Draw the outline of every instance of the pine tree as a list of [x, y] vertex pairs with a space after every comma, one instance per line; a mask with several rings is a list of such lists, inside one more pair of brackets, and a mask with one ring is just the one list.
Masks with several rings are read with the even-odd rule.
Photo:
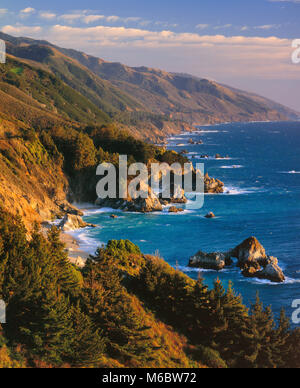
[[234, 292], [232, 282], [229, 282], [228, 288], [226, 293], [222, 299], [222, 307], [224, 316], [224, 320], [228, 323], [227, 328], [219, 337], [218, 344], [218, 350], [229, 366], [234, 366], [239, 358], [243, 346], [241, 342], [242, 332], [246, 327], [248, 315], [248, 309], [243, 305], [241, 297]]
[[209, 326], [211, 327], [210, 337], [211, 345], [214, 349], [218, 349], [218, 343], [220, 343], [220, 339], [224, 333], [228, 328], [228, 322], [224, 314], [223, 302], [225, 297], [225, 290], [220, 280], [217, 279], [214, 284], [214, 289], [210, 293], [210, 312], [211, 310]]
[[292, 350], [292, 346], [289, 342], [290, 334], [290, 322], [286, 315], [285, 311], [283, 308], [281, 311], [277, 329], [274, 332], [272, 341], [274, 348], [273, 350], [277, 368], [283, 368], [288, 367], [287, 361]]
[[48, 258], [51, 258], [51, 260], [55, 266], [55, 271], [59, 280], [59, 283], [63, 292], [67, 293], [72, 296], [77, 295], [81, 287], [82, 278], [80, 274], [72, 265], [69, 261], [67, 254], [65, 251], [65, 245], [61, 242], [60, 237], [60, 231], [56, 227], [52, 227], [49, 231], [47, 237], [49, 245], [49, 249]]
[[199, 275], [198, 281], [196, 282], [192, 292], [190, 296], [190, 300], [188, 305], [190, 310], [188, 315], [188, 319], [191, 323], [190, 328], [191, 332], [190, 334], [193, 339], [197, 343], [206, 343], [208, 337], [211, 329], [210, 324], [210, 316], [211, 314], [210, 307], [211, 309], [209, 297], [208, 287], [203, 284], [203, 280]]
[[263, 309], [263, 304], [260, 300], [259, 296], [257, 293], [256, 302], [252, 307], [250, 318], [249, 317], [247, 328], [243, 334], [243, 347], [246, 353], [241, 361], [239, 366], [250, 368], [276, 368], [276, 361], [274, 351], [274, 342], [273, 344], [275, 324], [272, 312], [270, 307]]
[[100, 330], [96, 329], [90, 318], [82, 312], [78, 302], [77, 305], [71, 308], [70, 313], [72, 325], [72, 337], [68, 346], [68, 351], [65, 357], [72, 367], [96, 367], [101, 360], [105, 351], [105, 346], [106, 340], [104, 339]]
[[120, 359], [125, 363], [134, 360], [145, 361], [151, 352], [151, 347], [149, 339], [147, 335], [147, 331], [140, 316], [136, 314], [136, 312], [132, 305], [132, 300], [122, 285], [120, 275], [111, 259], [99, 261], [97, 263], [89, 262], [85, 272], [85, 285], [82, 298], [84, 310], [92, 319], [96, 327], [103, 331], [104, 336], [108, 338], [107, 347], [108, 353], [113, 357]]

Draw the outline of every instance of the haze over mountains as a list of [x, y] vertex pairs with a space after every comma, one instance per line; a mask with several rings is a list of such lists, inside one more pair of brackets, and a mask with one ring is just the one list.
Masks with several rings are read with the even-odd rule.
[[2, 70], [0, 91], [1, 99], [0, 112], [31, 125], [42, 125], [46, 122], [56, 123], [103, 124], [116, 121], [121, 129], [126, 129], [136, 137], [152, 141], [159, 141], [167, 135], [177, 133], [192, 126], [229, 121], [291, 120], [299, 118], [299, 113], [262, 97], [231, 88], [211, 81], [183, 74], [174, 74], [146, 67], [132, 68], [119, 63], [111, 63], [74, 50], [60, 48], [45, 41], [38, 41], [27, 38], [15, 38], [0, 32], [0, 38], [7, 42], [8, 64], [12, 64], [11, 70], [4, 78]]

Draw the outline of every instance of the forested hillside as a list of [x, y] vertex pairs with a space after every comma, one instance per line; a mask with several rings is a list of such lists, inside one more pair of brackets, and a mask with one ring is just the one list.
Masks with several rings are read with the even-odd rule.
[[27, 240], [26, 231], [19, 217], [15, 217], [0, 209], [0, 299], [4, 299], [7, 305], [7, 324], [0, 326], [0, 367], [12, 368], [21, 367], [213, 367], [217, 368], [240, 367], [254, 368], [299, 367], [299, 353], [300, 335], [299, 331], [290, 332], [288, 322], [283, 312], [277, 327], [269, 308], [264, 309], [259, 298], [249, 312], [230, 286], [226, 292], [218, 280], [213, 290], [208, 290], [200, 277], [197, 282], [170, 267], [158, 257], [144, 256], [138, 247], [127, 241], [110, 241], [106, 248], [99, 248], [95, 256], [91, 257], [84, 269], [80, 270], [69, 263], [57, 230], [53, 227], [45, 237], [35, 228], [31, 239]]

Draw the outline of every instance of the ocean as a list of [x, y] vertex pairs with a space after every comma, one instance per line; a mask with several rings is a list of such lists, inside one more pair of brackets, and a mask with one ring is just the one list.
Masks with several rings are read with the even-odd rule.
[[[243, 278], [238, 268], [232, 267], [220, 272], [210, 271], [201, 271], [206, 284], [211, 288], [215, 279], [219, 277], [225, 286], [232, 280], [236, 291], [242, 295], [244, 303], [249, 306], [254, 302], [257, 290], [265, 305], [271, 305], [276, 317], [283, 307], [291, 317], [293, 299], [300, 299], [300, 122], [259, 122], [257, 123], [234, 123], [201, 127], [201, 131], [190, 134], [183, 134], [169, 139], [168, 148], [178, 151], [187, 150], [193, 163], [204, 163], [206, 172], [212, 177], [222, 180], [225, 184], [225, 194], [206, 195], [204, 207], [198, 210], [187, 210], [181, 214], [156, 213], [152, 214], [136, 214], [118, 213], [118, 219], [111, 219], [109, 214], [117, 212], [109, 209], [93, 209], [86, 212], [85, 220], [99, 226], [95, 229], [86, 229], [75, 233], [82, 242], [82, 248], [92, 253], [97, 247], [111, 239], [128, 239], [138, 245], [144, 253], [158, 254], [171, 265], [178, 268], [196, 280], [199, 270], [187, 268], [189, 258], [200, 250], [208, 252], [225, 251], [234, 247], [250, 236], [256, 236], [270, 255], [277, 257], [287, 279], [284, 284], [274, 284], [267, 281]], [[196, 141], [203, 140], [203, 145], [189, 145], [190, 138]], [[204, 216], [211, 211], [216, 215], [216, 219], [206, 219]], [[216, 160], [214, 157], [217, 153], [228, 158]], [[210, 156], [205, 160], [199, 159], [204, 153]]]

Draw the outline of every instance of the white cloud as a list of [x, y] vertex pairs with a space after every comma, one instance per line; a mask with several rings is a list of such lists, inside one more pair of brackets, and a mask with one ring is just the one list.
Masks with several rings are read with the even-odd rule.
[[280, 25], [270, 24], [268, 25], [264, 25], [253, 27], [256, 29], [267, 30], [280, 28]]
[[39, 37], [39, 35], [42, 31], [42, 28], [39, 26], [30, 26], [18, 25], [14, 26], [10, 25], [5, 25], [7, 26], [2, 27], [1, 31], [7, 34], [10, 34], [16, 36], [22, 36], [26, 35], [35, 37]]
[[52, 20], [56, 18], [58, 16], [55, 13], [51, 12], [41, 11], [39, 14], [40, 17], [47, 20]]
[[64, 21], [72, 23], [73, 22], [77, 20], [81, 19], [85, 17], [85, 14], [77, 13], [72, 13], [70, 14], [66, 14], [59, 16], [59, 19], [64, 20]]
[[83, 19], [84, 23], [88, 24], [96, 22], [100, 20], [104, 20], [105, 18], [105, 16], [103, 15], [86, 15], [88, 16], [84, 16]]
[[106, 20], [109, 22], [116, 22], [120, 20], [120, 17], [118, 16], [113, 15], [111, 16], [106, 17]]
[[36, 11], [35, 9], [31, 7], [28, 7], [20, 11], [21, 14], [25, 14], [26, 15], [35, 13]]
[[196, 27], [196, 28], [201, 30], [206, 29], [209, 27], [209, 24], [198, 24]]
[[161, 68], [176, 72], [188, 72], [203, 77], [221, 80], [243, 78], [248, 80], [255, 79], [265, 80], [270, 79], [299, 79], [299, 68], [291, 64], [291, 42], [287, 39], [283, 39], [273, 36], [267, 37], [225, 36], [220, 34], [208, 35], [197, 33], [177, 33], [171, 30], [157, 31], [151, 31], [147, 29], [110, 26], [94, 26], [78, 27], [58, 24], [50, 27], [32, 27], [19, 25], [15, 26], [5, 26], [2, 31], [15, 36], [29, 36], [40, 39], [44, 39], [60, 46], [76, 49], [109, 60], [122, 62], [134, 66], [144, 65]]
[[232, 24], [224, 24], [226, 25], [216, 26], [213, 28], [216, 30], [221, 29], [225, 29], [233, 27], [232, 26]]

